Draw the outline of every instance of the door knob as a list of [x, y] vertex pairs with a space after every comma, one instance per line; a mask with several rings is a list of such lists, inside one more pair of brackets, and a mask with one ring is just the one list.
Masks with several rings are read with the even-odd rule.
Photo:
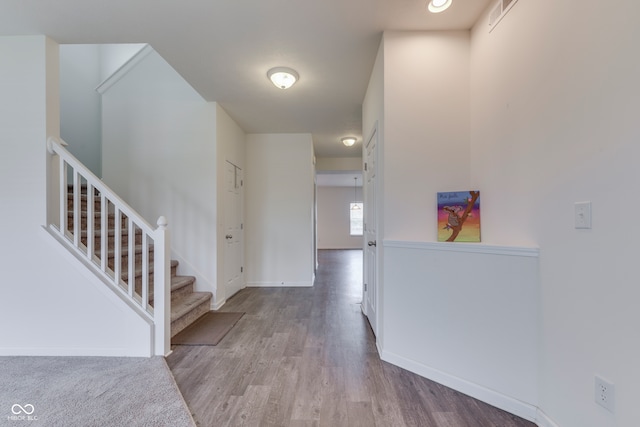
[[228, 234], [224, 237], [227, 239], [232, 239], [233, 236], [229, 234]]
[[377, 246], [377, 245], [376, 241], [369, 241], [368, 244], [368, 246], [375, 246], [373, 247]]

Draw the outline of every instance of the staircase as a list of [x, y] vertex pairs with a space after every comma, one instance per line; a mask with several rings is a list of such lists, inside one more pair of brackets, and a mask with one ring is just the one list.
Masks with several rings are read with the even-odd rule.
[[[120, 287], [138, 301], [146, 300], [148, 306], [153, 307], [154, 300], [153, 286], [143, 286], [144, 280], [148, 284], [154, 284], [153, 256], [154, 245], [143, 241], [143, 232], [137, 228], [133, 234], [129, 232], [130, 223], [124, 213], [119, 211], [120, 219], [113, 213], [109, 213], [104, 229], [101, 212], [113, 212], [112, 206], [102, 209], [103, 199], [97, 191], [93, 194], [93, 208], [88, 213], [88, 203], [87, 186], [82, 186], [80, 193], [80, 217], [79, 238], [83, 248], [94, 248], [94, 262], [98, 264], [104, 262], [109, 271], [120, 276]], [[178, 261], [172, 259], [170, 267], [171, 297], [171, 308], [170, 337], [174, 336], [210, 310], [212, 292], [194, 292], [195, 277], [178, 275]], [[69, 185], [67, 196], [67, 231], [71, 234], [75, 233], [74, 220], [74, 196], [73, 185]], [[105, 227], [107, 254], [104, 261], [100, 257], [100, 251]], [[89, 215], [93, 216], [93, 236], [87, 236], [87, 220]], [[148, 263], [147, 271], [148, 281], [143, 277], [143, 263]], [[129, 235], [135, 236], [134, 246], [129, 245]], [[117, 269], [116, 260], [118, 256], [121, 261]], [[130, 258], [134, 268], [129, 272]], [[128, 284], [133, 279], [134, 286], [129, 288]], [[134, 255], [130, 257], [132, 247]]]

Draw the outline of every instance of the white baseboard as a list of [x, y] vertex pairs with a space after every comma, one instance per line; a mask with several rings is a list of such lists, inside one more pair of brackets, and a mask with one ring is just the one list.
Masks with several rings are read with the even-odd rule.
[[226, 299], [225, 299], [221, 301], [214, 302], [212, 298], [211, 306], [210, 309], [214, 311], [216, 311], [220, 309], [226, 303]]
[[249, 287], [312, 287], [314, 282], [286, 282], [247, 282], [246, 286]]
[[83, 348], [79, 347], [57, 348], [50, 347], [44, 348], [34, 347], [32, 348], [0, 348], [0, 356], [38, 356], [69, 357], [76, 356], [99, 357], [141, 357], [146, 358], [154, 356], [148, 352], [127, 348]]
[[538, 408], [537, 412], [536, 421], [537, 426], [542, 427], [559, 427], [559, 425], [546, 415], [543, 411]]
[[[386, 351], [379, 349], [381, 359], [388, 362], [460, 392], [532, 422], [536, 422], [538, 413], [538, 407], [518, 400], [482, 386], [457, 377]], [[548, 427], [558, 427], [552, 424]]]

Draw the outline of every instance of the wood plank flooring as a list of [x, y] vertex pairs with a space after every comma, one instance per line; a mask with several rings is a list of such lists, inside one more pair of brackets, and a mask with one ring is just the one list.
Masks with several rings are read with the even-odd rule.
[[241, 291], [228, 301], [221, 311], [245, 311], [245, 315], [217, 346], [175, 346], [167, 362], [198, 425], [204, 427], [239, 426], [279, 426], [298, 427], [317, 426], [340, 427], [474, 427], [479, 426], [530, 427], [534, 424], [380, 360], [375, 344], [375, 339], [361, 310], [362, 252], [358, 250], [321, 250], [315, 286], [311, 288], [248, 288]]

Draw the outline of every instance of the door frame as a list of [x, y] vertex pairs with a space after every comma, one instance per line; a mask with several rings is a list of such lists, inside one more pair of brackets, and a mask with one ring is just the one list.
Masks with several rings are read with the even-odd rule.
[[[225, 159], [225, 167], [224, 178], [225, 184], [224, 189], [225, 197], [223, 202], [228, 203], [227, 175], [226, 177], [228, 164], [234, 168], [234, 184], [237, 190], [236, 201], [238, 204], [236, 213], [238, 217], [237, 219], [240, 225], [239, 231], [240, 236], [237, 240], [239, 247], [239, 258], [238, 262], [241, 268], [238, 279], [240, 283], [238, 291], [246, 287], [246, 283], [244, 279], [244, 216], [244, 178], [242, 168], [238, 166], [230, 160]], [[226, 212], [223, 221], [223, 232], [221, 237], [223, 241], [222, 246], [224, 252], [222, 257], [223, 265], [223, 272], [222, 276], [225, 295], [225, 300], [232, 296], [229, 291], [228, 281], [229, 273], [228, 268], [230, 267], [227, 262], [228, 252], [228, 244], [226, 237], [228, 222]]]
[[[377, 340], [380, 335], [380, 277], [379, 273], [380, 269], [380, 252], [382, 249], [382, 243], [379, 238], [380, 236], [380, 187], [380, 167], [379, 150], [380, 142], [378, 122], [376, 121], [368, 137], [362, 145], [363, 155], [363, 195], [364, 209], [373, 209], [375, 212], [375, 228], [374, 241], [376, 242], [375, 259], [375, 268], [372, 274], [375, 277], [374, 286], [375, 299], [374, 304], [373, 323], [367, 308], [368, 286], [365, 282], [368, 278], [368, 264], [367, 251], [368, 245], [366, 228], [363, 234], [363, 291], [361, 308], [363, 312], [368, 319]], [[364, 195], [368, 194], [367, 165], [367, 148], [375, 137], [375, 148], [373, 154], [375, 161], [376, 173], [376, 184], [374, 189], [375, 193], [373, 206], [368, 206], [367, 202], [364, 198]]]

